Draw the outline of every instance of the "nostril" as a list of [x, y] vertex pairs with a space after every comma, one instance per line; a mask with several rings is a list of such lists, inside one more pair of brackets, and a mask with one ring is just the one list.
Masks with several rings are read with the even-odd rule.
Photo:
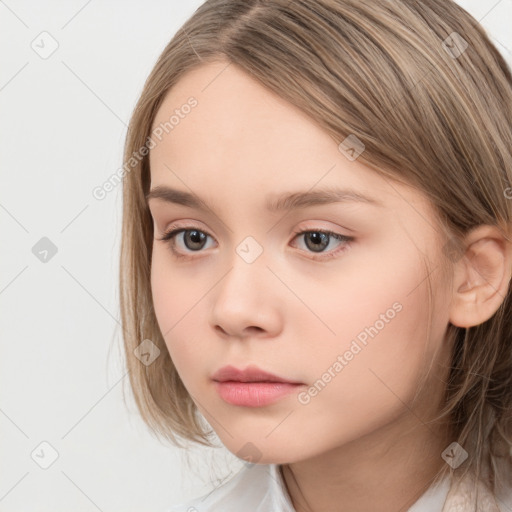
[[263, 331], [263, 329], [257, 326], [251, 326], [246, 329], [251, 330], [256, 330], [257, 332], [262, 331]]

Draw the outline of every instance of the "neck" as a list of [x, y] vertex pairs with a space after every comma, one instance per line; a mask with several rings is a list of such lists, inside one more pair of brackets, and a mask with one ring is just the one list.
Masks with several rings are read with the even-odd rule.
[[406, 512], [430, 486], [436, 475], [446, 464], [440, 455], [450, 443], [446, 427], [422, 423], [415, 415], [408, 411], [401, 418], [375, 432], [313, 458], [281, 466], [285, 484], [296, 512], [368, 512]]

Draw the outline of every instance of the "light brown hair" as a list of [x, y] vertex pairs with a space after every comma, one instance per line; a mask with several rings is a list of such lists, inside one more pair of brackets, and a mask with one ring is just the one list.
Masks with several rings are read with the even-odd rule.
[[[306, 113], [330, 134], [337, 144], [353, 133], [366, 147], [358, 159], [382, 175], [416, 187], [428, 196], [438, 215], [447, 273], [460, 256], [462, 237], [478, 224], [497, 225], [508, 237], [511, 231], [512, 161], [512, 76], [509, 68], [478, 22], [452, 0], [208, 0], [196, 10], [166, 46], [149, 76], [131, 119], [125, 147], [125, 162], [147, 147], [156, 113], [165, 96], [187, 71], [218, 59], [236, 65], [266, 87]], [[120, 300], [124, 347], [131, 386], [140, 414], [154, 433], [180, 446], [180, 437], [206, 445], [210, 443], [195, 405], [173, 365], [154, 314], [150, 282], [153, 224], [145, 199], [150, 183], [149, 159], [145, 150], [124, 178], [120, 281]], [[465, 329], [449, 324], [445, 337], [453, 343], [453, 357], [442, 411], [438, 417], [449, 422], [452, 436], [470, 455], [457, 471], [446, 464], [438, 477], [473, 470], [477, 478], [484, 477], [492, 489], [500, 478], [512, 481], [512, 307], [510, 288], [498, 311], [487, 322]], [[143, 365], [133, 352], [145, 338], [151, 340], [162, 352], [150, 366]]]

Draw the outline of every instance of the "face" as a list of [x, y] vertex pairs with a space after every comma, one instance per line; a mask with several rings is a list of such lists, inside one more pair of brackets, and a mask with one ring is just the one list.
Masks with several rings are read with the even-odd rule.
[[[201, 412], [229, 450], [241, 457], [252, 451], [253, 461], [283, 463], [306, 459], [372, 434], [402, 417], [405, 403], [410, 408], [420, 378], [431, 363], [447, 355], [442, 342], [448, 322], [448, 295], [438, 269], [429, 274], [435, 294], [432, 329], [428, 332], [428, 283], [424, 257], [436, 268], [440, 261], [440, 236], [431, 206], [419, 191], [392, 182], [339, 149], [340, 144], [300, 111], [261, 86], [234, 65], [218, 62], [190, 71], [172, 89], [158, 111], [153, 130], [173, 117], [172, 126], [150, 152], [151, 190], [164, 186], [195, 196], [208, 204], [209, 210], [156, 197], [148, 200], [155, 226], [151, 268], [151, 284], [157, 321], [179, 375]], [[241, 369], [251, 365], [299, 384], [282, 387], [284, 395], [260, 406], [228, 403], [221, 395], [212, 375], [226, 364]], [[362, 202], [349, 197], [335, 202], [310, 203], [288, 210], [267, 208], [283, 195], [347, 188], [370, 199]], [[263, 385], [252, 384], [253, 393], [261, 398]], [[168, 231], [181, 229], [168, 241], [160, 240]]]

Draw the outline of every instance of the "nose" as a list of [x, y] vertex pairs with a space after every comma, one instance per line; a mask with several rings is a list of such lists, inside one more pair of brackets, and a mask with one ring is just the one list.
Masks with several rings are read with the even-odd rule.
[[252, 336], [275, 336], [281, 328], [282, 310], [284, 302], [284, 297], [280, 295], [279, 282], [267, 266], [263, 258], [259, 258], [251, 263], [238, 256], [232, 260], [232, 266], [224, 275], [212, 291], [211, 298], [212, 302], [210, 323], [214, 329], [221, 332], [224, 337], [230, 336], [242, 338]]

